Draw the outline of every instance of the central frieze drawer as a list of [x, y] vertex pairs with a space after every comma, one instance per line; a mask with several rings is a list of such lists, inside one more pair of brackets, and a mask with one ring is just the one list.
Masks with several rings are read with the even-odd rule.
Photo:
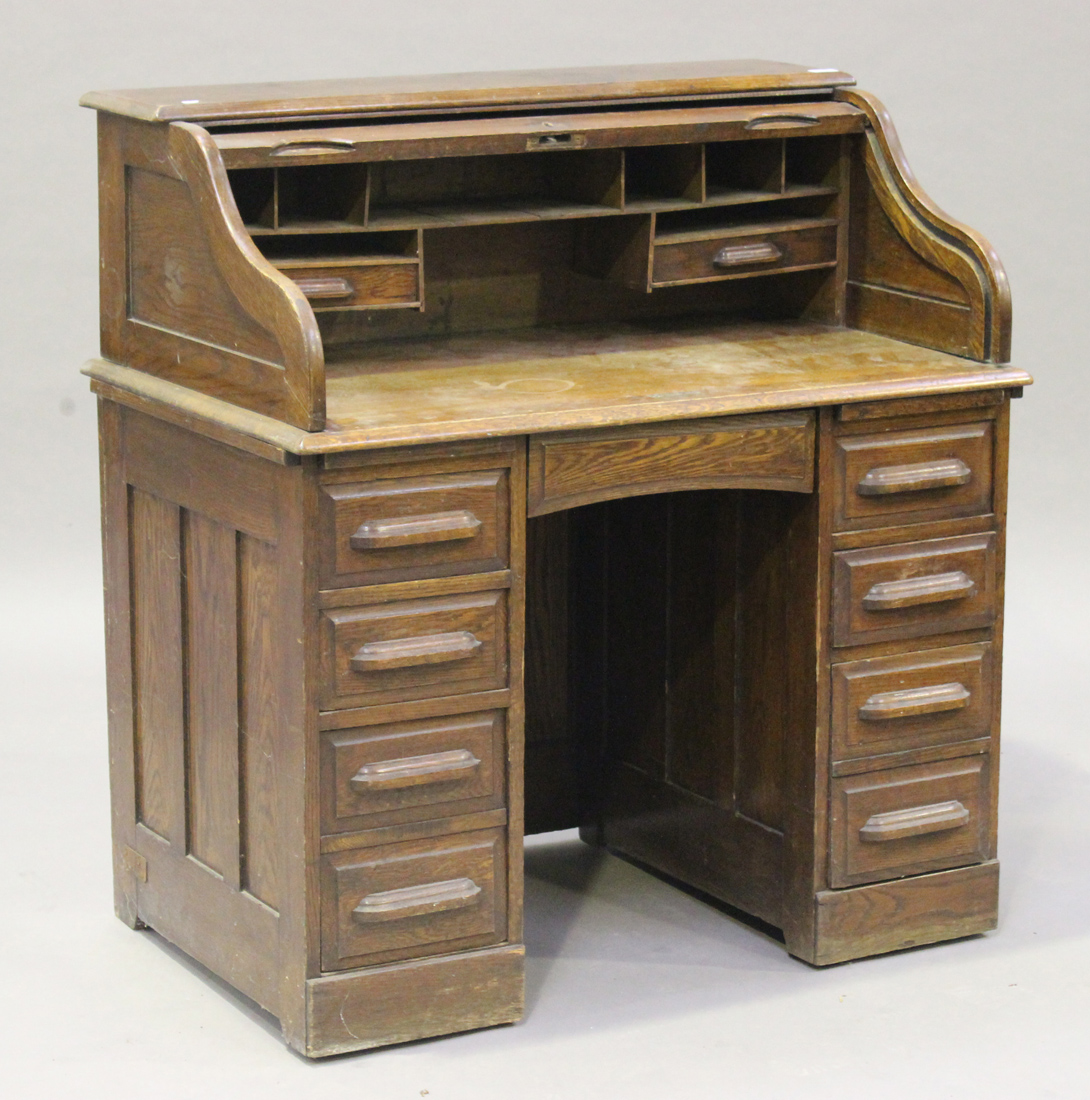
[[995, 619], [996, 603], [995, 580], [995, 533], [983, 534], [840, 552], [834, 555], [833, 642], [838, 647], [989, 627]]
[[322, 705], [324, 709], [359, 706], [489, 690], [507, 686], [507, 591], [499, 590], [398, 601], [367, 606], [330, 609], [323, 612], [323, 674]]
[[809, 410], [664, 423], [627, 428], [537, 436], [530, 439], [528, 514], [533, 516], [590, 503], [624, 497], [694, 489], [743, 488], [812, 492], [814, 473], [814, 415]]
[[485, 946], [506, 938], [506, 887], [504, 835], [500, 830], [462, 833], [448, 838], [406, 842], [329, 855], [322, 860], [322, 966], [325, 971]]

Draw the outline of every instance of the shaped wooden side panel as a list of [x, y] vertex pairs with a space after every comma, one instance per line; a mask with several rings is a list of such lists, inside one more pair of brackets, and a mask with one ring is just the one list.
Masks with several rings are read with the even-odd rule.
[[837, 91], [837, 97], [867, 112], [869, 128], [865, 138], [860, 138], [851, 181], [851, 232], [848, 278], [848, 325], [986, 362], [1007, 363], [1010, 352], [1011, 302], [1005, 271], [992, 246], [979, 234], [944, 214], [920, 187], [908, 165], [889, 114], [877, 98], [852, 88]]
[[[303, 815], [305, 647], [300, 551], [294, 540], [304, 481], [303, 470], [257, 459], [105, 401], [101, 407], [105, 568], [108, 582], [107, 641], [117, 914], [131, 926], [148, 925], [281, 1018], [286, 1034], [302, 1033], [306, 950], [303, 910], [305, 866]], [[216, 491], [231, 483], [239, 493]]]
[[133, 122], [106, 115], [99, 117], [102, 350], [113, 360], [311, 431], [324, 427], [324, 363], [322, 346], [313, 312], [298, 287], [264, 259], [243, 228], [218, 150], [205, 130], [185, 122], [165, 126]]

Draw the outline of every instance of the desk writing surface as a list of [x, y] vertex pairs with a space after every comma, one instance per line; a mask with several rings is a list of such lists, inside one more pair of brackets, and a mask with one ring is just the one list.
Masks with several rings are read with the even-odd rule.
[[992, 367], [863, 332], [802, 323], [773, 324], [702, 322], [683, 327], [630, 325], [592, 326], [373, 344], [328, 358], [328, 427], [323, 436], [358, 445], [466, 437], [756, 411], [1024, 384], [1029, 377], [1017, 369]]
[[1033, 381], [1021, 368], [991, 366], [865, 332], [804, 323], [747, 323], [695, 322], [683, 327], [632, 324], [525, 330], [430, 339], [379, 342], [331, 352], [327, 360], [328, 422], [325, 432], [305, 432], [140, 372], [99, 360], [87, 365], [86, 372], [114, 393], [187, 410], [212, 426], [227, 427], [297, 454], [304, 454], [673, 419], [1022, 386]]

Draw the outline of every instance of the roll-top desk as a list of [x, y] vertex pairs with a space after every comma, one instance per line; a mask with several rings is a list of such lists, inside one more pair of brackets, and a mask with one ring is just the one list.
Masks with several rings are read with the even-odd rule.
[[883, 107], [840, 72], [743, 62], [89, 94], [100, 121], [102, 357], [86, 367], [100, 401], [116, 908], [127, 924], [150, 926], [277, 1016], [289, 1044], [313, 1057], [516, 1020], [522, 1015], [522, 836], [565, 827], [782, 929], [790, 953], [818, 966], [994, 928], [997, 757], [1009, 398], [1031, 380], [1008, 363], [1010, 306], [1004, 272], [986, 240], [938, 211], [913, 180]]

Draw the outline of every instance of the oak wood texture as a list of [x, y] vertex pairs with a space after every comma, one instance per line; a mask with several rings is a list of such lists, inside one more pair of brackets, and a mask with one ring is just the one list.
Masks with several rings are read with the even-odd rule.
[[87, 368], [101, 402], [116, 907], [130, 926], [151, 925], [279, 1017], [288, 1043], [313, 1057], [515, 1020], [522, 1008], [522, 844], [524, 832], [578, 826], [582, 836], [781, 927], [789, 952], [820, 965], [993, 927], [1008, 406], [1030, 377], [1008, 365], [1009, 300], [1002, 268], [984, 239], [940, 214], [916, 186], [882, 107], [837, 72], [752, 63], [701, 65], [99, 95], [103, 356]]
[[505, 591], [496, 591], [393, 601], [362, 607], [336, 608], [323, 612], [323, 654], [324, 684], [321, 699], [325, 707], [358, 706], [452, 693], [489, 690], [506, 685], [508, 668]]
[[836, 223], [792, 226], [789, 222], [782, 229], [774, 222], [726, 231], [701, 230], [699, 239], [678, 239], [679, 234], [656, 236], [652, 256], [651, 286], [658, 287], [743, 277], [748, 275], [800, 270], [836, 265]]
[[323, 433], [294, 432], [280, 424], [136, 371], [98, 360], [84, 368], [117, 401], [145, 401], [159, 413], [173, 415], [226, 432], [243, 441], [260, 440], [300, 455], [576, 428], [608, 426], [890, 399], [923, 393], [941, 395], [1026, 385], [1033, 381], [1021, 368], [992, 368], [869, 334], [814, 325], [735, 325], [711, 323], [658, 331], [622, 326], [541, 331], [373, 346], [359, 353], [385, 369], [367, 374], [356, 373], [351, 356], [330, 364], [327, 383], [330, 424]]
[[184, 122], [167, 129], [101, 115], [100, 146], [100, 238], [105, 262], [101, 271], [102, 350], [112, 358], [309, 430], [321, 427], [324, 420], [321, 341], [312, 310], [295, 283], [275, 270], [259, 253], [240, 220], [223, 165], [207, 131]]
[[994, 930], [997, 923], [999, 868], [995, 860], [970, 867], [933, 873], [849, 889], [822, 891], [816, 898], [816, 922], [818, 949], [813, 960], [817, 965], [830, 965], [859, 957], [859, 951], [874, 955]]
[[991, 533], [840, 552], [834, 556], [835, 586], [833, 614], [833, 643], [839, 647], [871, 641], [898, 640], [992, 625], [996, 614], [995, 536]]
[[366, 481], [325, 481], [321, 499], [323, 587], [336, 587], [466, 573], [489, 572], [507, 567], [509, 556], [509, 488], [505, 468], [413, 477], [371, 477]]
[[345, 973], [312, 978], [306, 983], [307, 1011], [311, 1023], [302, 1052], [314, 1058], [394, 1044], [464, 1030], [515, 1022], [522, 1017], [524, 1002], [523, 974], [524, 949], [519, 943], [501, 947], [428, 958]]
[[456, 813], [470, 813], [502, 806], [505, 792], [504, 771], [505, 743], [503, 713], [498, 711], [387, 724], [330, 732], [323, 736], [322, 782], [323, 832], [344, 831]]
[[610, 499], [698, 488], [765, 488], [808, 493], [813, 488], [813, 414], [801, 412], [730, 418], [720, 421], [686, 421], [683, 426], [671, 424], [530, 438], [528, 514], [532, 516]]
[[326, 856], [323, 861], [322, 963], [324, 971], [360, 966], [364, 956], [373, 963], [481, 947], [503, 941], [506, 931], [505, 859], [501, 832], [463, 833], [444, 841], [417, 841]]
[[993, 721], [994, 673], [991, 644], [985, 643], [911, 653], [834, 665], [832, 669], [833, 760], [883, 756], [923, 747], [987, 737]]
[[775, 61], [731, 60], [600, 67], [372, 78], [283, 83], [92, 92], [81, 99], [81, 105], [155, 121], [196, 120], [223, 120], [366, 114], [375, 111], [513, 106], [531, 104], [727, 95], [740, 92], [826, 89], [853, 82], [848, 74], [829, 68], [815, 70]]
[[836, 888], [983, 861], [993, 854], [989, 850], [991, 807], [987, 754], [979, 754], [963, 759], [888, 769], [833, 780], [831, 789], [830, 854], [830, 886]]
[[837, 530], [848, 530], [876, 526], [889, 526], [954, 516], [988, 514], [992, 509], [992, 423], [982, 422], [912, 431], [843, 436], [837, 440]]

